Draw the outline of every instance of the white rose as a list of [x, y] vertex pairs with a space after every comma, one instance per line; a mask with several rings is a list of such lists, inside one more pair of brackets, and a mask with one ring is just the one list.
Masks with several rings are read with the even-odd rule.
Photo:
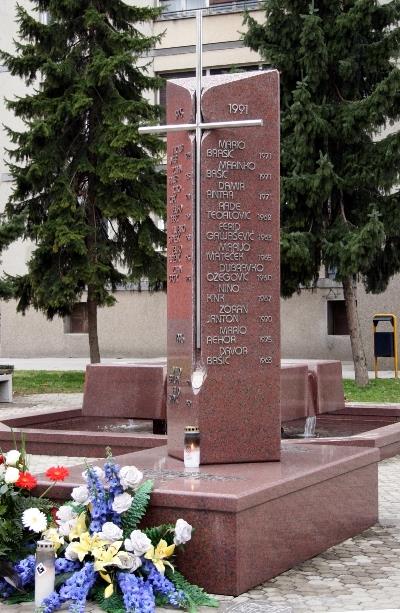
[[146, 553], [152, 545], [151, 541], [141, 530], [135, 530], [131, 532], [129, 539], [125, 539], [124, 546], [127, 551], [133, 551], [136, 556], [140, 556]]
[[19, 460], [21, 455], [19, 451], [17, 450], [10, 450], [10, 451], [6, 453], [5, 460], [6, 465], [11, 466], [16, 466]]
[[57, 522], [58, 524], [58, 531], [60, 535], [68, 537], [71, 531], [75, 526], [76, 524], [76, 519], [72, 519], [64, 522]]
[[65, 558], [71, 561], [75, 561], [78, 560], [78, 554], [74, 551], [73, 547], [73, 543], [70, 543], [67, 547], [64, 554]]
[[[96, 474], [99, 479], [104, 479], [104, 471], [98, 466], [91, 466], [90, 469]], [[88, 479], [88, 471], [86, 468], [86, 470], [82, 472], [82, 476], [85, 481], [89, 480]]]
[[89, 500], [89, 492], [87, 486], [83, 485], [78, 487], [73, 488], [71, 495], [72, 498], [78, 503], [84, 505], [88, 504]]
[[131, 507], [132, 501], [132, 496], [126, 492], [122, 494], [115, 496], [114, 500], [112, 504], [112, 508], [116, 513], [120, 514], [126, 511]]
[[37, 533], [41, 533], [45, 531], [47, 527], [47, 520], [46, 516], [43, 512], [36, 508], [29, 508], [23, 512], [22, 517], [22, 522], [23, 526]]
[[123, 570], [128, 570], [133, 572], [143, 564], [140, 558], [128, 552], [123, 551], [118, 553], [117, 557], [118, 561], [115, 564], [117, 567]]
[[77, 517], [77, 514], [73, 507], [69, 505], [63, 505], [57, 510], [56, 515], [57, 519], [61, 522], [66, 522], [72, 520]]
[[11, 466], [6, 468], [6, 470], [4, 474], [4, 479], [5, 483], [9, 484], [13, 484], [14, 483], [18, 480], [20, 472], [17, 468]]
[[183, 544], [187, 542], [191, 539], [192, 530], [192, 526], [183, 519], [178, 519], [175, 526], [174, 541], [174, 545], [179, 545]]
[[112, 522], [105, 522], [102, 527], [102, 530], [99, 534], [100, 538], [111, 543], [122, 539], [123, 535], [123, 530]]
[[3, 476], [6, 470], [6, 468], [4, 464], [0, 464], [0, 479]]
[[124, 489], [130, 488], [134, 488], [142, 481], [143, 477], [143, 473], [134, 466], [125, 466], [120, 469], [119, 474], [121, 484]]

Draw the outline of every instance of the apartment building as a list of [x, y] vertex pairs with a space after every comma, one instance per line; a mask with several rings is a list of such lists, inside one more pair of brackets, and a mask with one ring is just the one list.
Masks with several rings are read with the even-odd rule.
[[[203, 65], [205, 74], [217, 74], [233, 70], [254, 70], [263, 68], [260, 56], [242, 45], [241, 36], [244, 9], [248, 9], [256, 19], [263, 19], [264, 15], [257, 0], [158, 0], [164, 9], [162, 15], [149, 29], [149, 33], [164, 34], [161, 41], [150, 57], [144, 59], [155, 73], [167, 79], [194, 75], [196, 63], [195, 46], [196, 34], [195, 13], [198, 8], [205, 8], [204, 25]], [[323, 274], [315, 290], [303, 290], [289, 300], [282, 300], [282, 350], [285, 358], [303, 357], [351, 360], [351, 351], [345, 315], [342, 289], [329, 272]], [[113, 357], [154, 357], [166, 354], [166, 297], [165, 293], [133, 292], [127, 288], [116, 292], [117, 301], [115, 307], [99, 309], [99, 338], [102, 355]], [[53, 356], [78, 357], [88, 355], [87, 327], [85, 303], [77, 304], [71, 317], [50, 321], [32, 309], [24, 316], [17, 314], [15, 301], [0, 304], [0, 352], [2, 356], [13, 357]], [[400, 277], [395, 277], [384, 294], [377, 296], [367, 295], [362, 287], [358, 287], [358, 304], [363, 334], [369, 361], [372, 365], [372, 315], [377, 312], [392, 312], [399, 314]], [[11, 180], [4, 161], [4, 150], [8, 145], [2, 125], [17, 126], [16, 120], [0, 101], [0, 208], [3, 208], [11, 189]], [[0, 4], [0, 49], [12, 49], [12, 40], [17, 36], [15, 20], [16, 0], [2, 0]], [[12, 246], [2, 257], [2, 269], [11, 274], [22, 273], [32, 248], [30, 244], [21, 242]], [[0, 66], [0, 90], [2, 98], [21, 94], [25, 91], [24, 83], [10, 76], [5, 67]], [[165, 105], [165, 88], [153, 95], [154, 101]], [[32, 5], [28, 0], [20, 0], [20, 4], [28, 8]]]

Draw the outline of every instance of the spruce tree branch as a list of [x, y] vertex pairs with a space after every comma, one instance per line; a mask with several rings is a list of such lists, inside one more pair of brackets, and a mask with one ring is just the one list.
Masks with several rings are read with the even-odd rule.
[[352, 102], [349, 100], [347, 100], [342, 96], [340, 91], [336, 83], [334, 81], [334, 87], [340, 100], [347, 103]]

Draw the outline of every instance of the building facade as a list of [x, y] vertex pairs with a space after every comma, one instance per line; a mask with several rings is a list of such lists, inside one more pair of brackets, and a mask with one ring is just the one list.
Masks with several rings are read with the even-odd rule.
[[[195, 14], [196, 8], [205, 7], [203, 60], [204, 74], [216, 74], [234, 70], [255, 70], [263, 67], [260, 57], [242, 44], [243, 10], [247, 8], [256, 20], [264, 20], [264, 14], [256, 0], [158, 0], [163, 7], [163, 14], [149, 29], [149, 34], [164, 34], [159, 44], [150, 57], [142, 59], [153, 72], [166, 78], [193, 76], [196, 64], [195, 47], [196, 31]], [[282, 300], [282, 351], [284, 357], [293, 358], [303, 357], [351, 360], [351, 350], [344, 312], [343, 291], [329, 273], [322, 275], [315, 289], [302, 291], [288, 300]], [[116, 306], [99, 310], [99, 341], [102, 355], [112, 357], [154, 357], [166, 354], [166, 297], [165, 293], [133, 292], [128, 289], [116, 292]], [[77, 305], [71, 317], [50, 321], [32, 309], [24, 316], [17, 314], [15, 302], [0, 303], [0, 352], [2, 356], [13, 357], [56, 356], [61, 357], [80, 357], [88, 355], [87, 326], [84, 301]], [[372, 362], [372, 315], [377, 312], [393, 312], [399, 316], [400, 277], [395, 277], [385, 293], [377, 296], [367, 295], [361, 286], [358, 287], [358, 304], [364, 341], [370, 366]], [[17, 128], [18, 122], [0, 101], [0, 211], [4, 208], [11, 189], [11, 178], [7, 171], [4, 149], [9, 145], [2, 124]], [[1, 0], [0, 5], [0, 49], [12, 50], [12, 40], [18, 35], [15, 20], [16, 0]], [[2, 269], [11, 274], [23, 273], [32, 248], [29, 243], [17, 242], [2, 257]], [[6, 99], [26, 92], [25, 85], [19, 79], [13, 78], [0, 64], [0, 92]], [[154, 102], [165, 104], [165, 88], [151, 97]], [[33, 5], [27, 0], [20, 0], [20, 4], [29, 9]]]

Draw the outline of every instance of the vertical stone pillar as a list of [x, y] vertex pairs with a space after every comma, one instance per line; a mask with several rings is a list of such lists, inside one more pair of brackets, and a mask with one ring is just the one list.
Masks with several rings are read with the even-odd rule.
[[[197, 352], [193, 344], [195, 279], [193, 241], [190, 261], [180, 274], [187, 280], [176, 281], [169, 275], [168, 299], [169, 309], [168, 365], [171, 388], [173, 370], [181, 351], [186, 357], [182, 368], [178, 400], [169, 391], [168, 408], [168, 436], [169, 454], [182, 458], [184, 425], [199, 425], [201, 436], [201, 462], [205, 464], [278, 460], [280, 456], [280, 321], [279, 214], [279, 78], [277, 70], [220, 76], [204, 78], [202, 98], [203, 123], [249, 119], [264, 119], [263, 127], [216, 128], [203, 133], [202, 146], [201, 262], [201, 350]], [[170, 93], [168, 123], [172, 123], [185, 98], [178, 93], [176, 82], [171, 86], [176, 93], [171, 108]], [[206, 378], [200, 388], [194, 389], [191, 383], [191, 373], [204, 369]], [[185, 89], [193, 104], [194, 80], [182, 80], [182, 93]], [[180, 201], [194, 220], [193, 200], [183, 203], [187, 195], [184, 189]], [[173, 147], [177, 147], [177, 134], [168, 134], [168, 160]], [[176, 235], [169, 211], [168, 248], [171, 254], [171, 238]], [[176, 349], [179, 332], [185, 336], [182, 349]], [[179, 132], [179, 145], [191, 136]], [[182, 317], [179, 321], [176, 315], [178, 303]], [[175, 182], [169, 165], [169, 181]], [[181, 243], [187, 248], [187, 235]], [[169, 202], [173, 193], [169, 184]], [[189, 313], [189, 292], [192, 309]]]

